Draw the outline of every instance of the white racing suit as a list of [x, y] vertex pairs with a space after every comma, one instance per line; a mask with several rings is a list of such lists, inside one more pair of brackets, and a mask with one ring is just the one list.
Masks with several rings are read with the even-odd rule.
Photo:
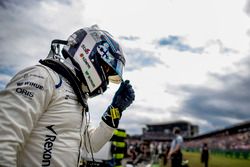
[[87, 120], [83, 107], [77, 102], [77, 98], [67, 80], [60, 76], [52, 70], [42, 65], [36, 65], [25, 69], [12, 78], [6, 89], [0, 92], [0, 166], [8, 166], [13, 167], [17, 166], [26, 167], [49, 166], [58, 167], [75, 167], [79, 165], [80, 154], [82, 150], [90, 150], [89, 140], [90, 141], [93, 152], [97, 152], [112, 136], [114, 128], [109, 127], [102, 120], [97, 128], [86, 128]]

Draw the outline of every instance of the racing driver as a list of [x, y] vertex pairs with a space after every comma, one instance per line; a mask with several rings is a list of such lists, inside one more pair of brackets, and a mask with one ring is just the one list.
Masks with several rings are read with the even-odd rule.
[[[100, 29], [96, 26], [92, 26], [77, 30], [66, 40], [53, 40], [51, 44], [51, 49], [47, 58], [43, 60], [38, 64], [27, 68], [16, 74], [7, 85], [5, 89], [0, 92], [0, 166], [6, 167], [23, 166], [27, 167], [44, 166], [62, 167], [79, 166], [80, 159], [82, 151], [97, 152], [112, 136], [114, 131], [118, 126], [123, 111], [134, 101], [135, 95], [132, 87], [128, 80], [123, 81], [122, 76], [125, 60], [124, 55], [120, 45], [108, 32]], [[91, 128], [89, 124], [89, 115], [87, 99], [103, 94], [106, 90], [110, 81], [121, 85], [115, 94], [111, 103], [107, 108], [103, 115], [98, 127]]]

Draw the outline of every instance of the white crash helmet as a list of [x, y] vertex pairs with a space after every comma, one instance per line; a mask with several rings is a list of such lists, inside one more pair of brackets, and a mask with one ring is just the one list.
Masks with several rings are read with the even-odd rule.
[[95, 25], [91, 27], [80, 29], [73, 33], [68, 39], [68, 43], [63, 47], [62, 52], [63, 56], [71, 59], [76, 71], [76, 76], [82, 81], [83, 85], [82, 87], [83, 91], [87, 93], [89, 97], [93, 97], [102, 93], [106, 90], [109, 82], [118, 83], [122, 82], [122, 75], [125, 62], [124, 54], [120, 45], [107, 31], [101, 30]]

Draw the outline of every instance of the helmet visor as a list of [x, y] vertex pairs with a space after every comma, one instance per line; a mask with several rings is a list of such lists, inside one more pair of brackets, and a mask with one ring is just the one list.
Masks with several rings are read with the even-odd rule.
[[99, 31], [100, 35], [101, 42], [97, 44], [97, 52], [102, 56], [100, 56], [103, 61], [108, 65], [111, 70], [108, 71], [110, 72], [105, 71], [106, 75], [110, 82], [115, 83], [120, 83], [122, 80], [123, 69], [125, 64], [125, 60], [123, 52], [121, 47], [113, 38], [108, 32], [104, 31]]
[[101, 56], [101, 57], [104, 61], [105, 62], [106, 62], [109, 67], [111, 67], [113, 72], [107, 72], [106, 70], [108, 77], [108, 78], [110, 82], [118, 84], [121, 83], [122, 79], [123, 70], [124, 66], [122, 61], [118, 59], [115, 59], [108, 51], [106, 54]]

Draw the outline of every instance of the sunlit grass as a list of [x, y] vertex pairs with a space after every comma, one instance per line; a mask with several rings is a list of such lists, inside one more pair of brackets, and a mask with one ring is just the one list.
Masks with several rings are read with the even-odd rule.
[[[226, 157], [219, 155], [210, 155], [209, 163], [209, 167], [250, 167], [250, 160], [240, 159]], [[189, 167], [204, 167], [204, 166], [200, 161], [200, 155], [199, 153], [187, 152], [183, 152], [184, 158], [189, 160]], [[156, 164], [151, 167], [159, 167], [159, 165], [156, 165]], [[169, 164], [168, 162], [167, 167], [170, 167], [170, 163]]]
[[[234, 158], [230, 158], [218, 155], [210, 155], [209, 163], [209, 167], [250, 167], [250, 160], [238, 159]], [[200, 155], [201, 154], [197, 153], [184, 152], [184, 157], [189, 160], [189, 166], [192, 167], [203, 167], [203, 164], [201, 164], [200, 159]]]

